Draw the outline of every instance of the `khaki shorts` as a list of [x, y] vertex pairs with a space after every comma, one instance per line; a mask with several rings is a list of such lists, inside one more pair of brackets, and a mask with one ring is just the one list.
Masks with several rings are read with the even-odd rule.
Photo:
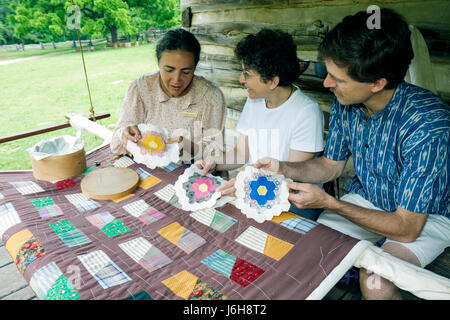
[[[428, 217], [422, 232], [416, 240], [412, 242], [403, 242], [387, 239], [385, 243], [392, 242], [398, 243], [407, 248], [414, 253], [420, 262], [423, 268], [439, 256], [450, 244], [450, 219], [440, 215], [432, 214]], [[384, 237], [366, 230], [354, 223], [338, 214], [325, 210], [319, 217], [317, 221], [322, 224], [348, 235], [358, 239], [371, 241], [375, 243]], [[370, 202], [357, 194], [346, 194], [340, 198], [340, 200], [351, 203], [355, 205], [369, 209], [378, 210], [383, 211], [375, 206]]]

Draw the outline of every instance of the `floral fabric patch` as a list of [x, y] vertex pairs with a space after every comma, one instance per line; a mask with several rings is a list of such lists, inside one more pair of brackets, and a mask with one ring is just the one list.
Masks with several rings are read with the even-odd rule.
[[197, 300], [216, 299], [220, 299], [225, 300], [226, 296], [223, 295], [216, 290], [208, 284], [202, 281], [196, 276], [185, 270], [184, 270], [161, 282], [168, 287], [174, 294], [186, 300]]
[[28, 266], [33, 262], [46, 254], [46, 252], [40, 244], [35, 237], [28, 229], [23, 229], [25, 230], [20, 231], [9, 238], [5, 246], [8, 251], [13, 258], [14, 256], [14, 261], [19, 271], [23, 274]]

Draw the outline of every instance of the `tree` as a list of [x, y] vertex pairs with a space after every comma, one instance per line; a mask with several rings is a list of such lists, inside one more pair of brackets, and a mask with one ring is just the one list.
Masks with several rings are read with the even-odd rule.
[[65, 33], [64, 24], [64, 0], [16, 0], [10, 7], [14, 12], [8, 15], [8, 21], [14, 28], [14, 36], [27, 42], [43, 41], [44, 42], [58, 40]]
[[[81, 0], [77, 0], [73, 3], [80, 8], [82, 14], [81, 21], [82, 32], [91, 34], [94, 37], [111, 35], [112, 42], [118, 42], [118, 31], [121, 30], [126, 36], [135, 35], [141, 30], [145, 30], [152, 26], [159, 28], [164, 27], [171, 27], [180, 23], [181, 19], [179, 0]], [[72, 0], [66, 0], [66, 7], [72, 5]]]
[[56, 39], [66, 39], [73, 34], [73, 28], [69, 27], [68, 19], [73, 15], [73, 6], [77, 7], [81, 13], [81, 36], [85, 38], [106, 36], [111, 35], [112, 41], [117, 43], [119, 31], [127, 36], [136, 35], [139, 31], [146, 30], [151, 26], [158, 28], [168, 28], [181, 23], [180, 0], [45, 0], [14, 0], [8, 5], [6, 0], [0, 0], [0, 18], [2, 13], [7, 12], [8, 16], [8, 25], [0, 25], [0, 41], [5, 38], [4, 34], [8, 26], [13, 26], [14, 36], [27, 42], [52, 41]]

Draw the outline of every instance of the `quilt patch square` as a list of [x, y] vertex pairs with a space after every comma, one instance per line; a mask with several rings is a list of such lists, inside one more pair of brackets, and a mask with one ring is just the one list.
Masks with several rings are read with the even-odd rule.
[[132, 295], [131, 295], [121, 300], [153, 300], [151, 296], [145, 291], [142, 291], [136, 294]]
[[57, 216], [62, 215], [63, 215], [63, 213], [59, 206], [56, 205], [51, 197], [43, 197], [45, 198], [40, 198], [30, 199], [30, 200], [38, 211], [39, 214], [42, 219], [46, 219]]
[[160, 229], [157, 231], [161, 236], [165, 238], [169, 241], [174, 244], [185, 252], [189, 254], [190, 253], [201, 246], [207, 242], [203, 238], [180, 225], [177, 221], [165, 227]]
[[233, 272], [233, 268], [236, 262], [237, 258], [221, 249], [220, 249], [215, 252], [204, 259], [201, 262], [209, 267], [214, 270], [229, 278]]
[[138, 186], [141, 188], [146, 189], [148, 189], [160, 183], [162, 180], [153, 175], [151, 176], [146, 178], [140, 181]]
[[181, 164], [178, 164], [174, 162], [170, 162], [170, 163], [162, 168], [166, 170], [166, 171], [171, 172], [181, 166], [179, 165]]
[[100, 205], [95, 201], [88, 198], [83, 194], [81, 193], [76, 193], [78, 194], [65, 195], [68, 201], [72, 203], [80, 212], [85, 212], [100, 207]]
[[10, 182], [11, 185], [19, 192], [23, 195], [26, 195], [40, 192], [44, 192], [45, 190], [36, 183], [32, 181], [22, 181], [20, 182]]
[[81, 231], [77, 228], [68, 220], [52, 223], [50, 225], [51, 229], [55, 232], [65, 245], [70, 248], [83, 245], [91, 242], [89, 238]]
[[196, 284], [191, 294], [189, 295], [188, 300], [226, 300], [227, 297], [225, 296], [214, 288], [209, 284], [199, 279]]
[[210, 268], [216, 271], [235, 282], [244, 288], [264, 273], [264, 270], [244, 260], [230, 254], [221, 249], [220, 249], [215, 252], [206, 258], [201, 261], [204, 264]]
[[23, 274], [28, 266], [33, 262], [46, 254], [45, 250], [30, 231], [29, 229], [25, 229], [16, 233], [8, 239], [5, 245], [6, 248], [10, 254], [15, 260], [14, 261], [19, 271]]
[[261, 276], [265, 272], [262, 269], [244, 260], [237, 258], [235, 265], [233, 266], [233, 270], [230, 279], [232, 280], [244, 288]]
[[168, 184], [163, 188], [154, 193], [158, 198], [178, 208], [182, 208], [181, 207], [178, 202], [178, 197], [176, 196], [176, 192], [174, 187], [172, 184]]
[[5, 231], [11, 227], [21, 222], [20, 218], [14, 207], [12, 203], [9, 202], [4, 204], [0, 204], [0, 239]]
[[30, 286], [36, 294], [40, 300], [76, 300], [80, 298], [79, 294], [54, 262], [52, 262], [37, 270], [30, 279]]
[[77, 257], [92, 276], [96, 279], [103, 289], [107, 289], [114, 286], [131, 281], [131, 278], [116, 265], [102, 250], [97, 250], [86, 254], [77, 256]]
[[78, 186], [77, 184], [73, 179], [69, 178], [68, 179], [60, 180], [54, 183], [56, 187], [60, 190], [63, 190], [76, 187]]
[[123, 209], [129, 213], [131, 215], [135, 217], [139, 217], [141, 215], [150, 207], [144, 200], [140, 199], [140, 200], [135, 201], [123, 206]]
[[237, 222], [237, 220], [221, 212], [211, 208], [206, 209], [198, 210], [191, 213], [190, 216], [200, 222], [212, 228], [213, 229], [222, 233], [226, 232], [227, 230]]
[[290, 251], [294, 245], [290, 243], [270, 235], [250, 225], [235, 241], [249, 248], [272, 258], [276, 260], [279, 260]]
[[137, 218], [145, 224], [148, 225], [162, 219], [166, 217], [167, 216], [163, 213], [162, 213], [150, 206], [149, 207], [149, 208]]
[[123, 156], [121, 157], [115, 161], [113, 165], [116, 167], [127, 167], [135, 163], [132, 159], [126, 156]]
[[104, 212], [87, 217], [88, 221], [99, 229], [103, 231], [108, 237], [113, 237], [117, 235], [123, 234], [131, 230], [130, 228], [123, 224], [123, 222], [118, 219], [114, 218], [109, 212]]
[[149, 241], [142, 237], [138, 237], [138, 238], [119, 244], [119, 247], [126, 253], [136, 262], [140, 264], [150, 272], [157, 270], [171, 263], [173, 261], [156, 247], [152, 245]]
[[192, 274], [185, 270], [183, 270], [173, 276], [162, 281], [162, 283], [168, 287], [174, 294], [186, 300], [225, 300], [227, 296], [225, 296], [219, 292], [207, 283], [201, 280], [196, 276]]
[[280, 216], [272, 218], [272, 221], [281, 225], [287, 228], [300, 233], [305, 234], [310, 231], [319, 224], [318, 223], [307, 219], [295, 214], [291, 212], [283, 212]]

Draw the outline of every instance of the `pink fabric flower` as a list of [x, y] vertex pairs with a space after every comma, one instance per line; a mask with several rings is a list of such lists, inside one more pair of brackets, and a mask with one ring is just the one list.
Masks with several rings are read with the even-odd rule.
[[207, 196], [216, 189], [211, 178], [198, 178], [190, 187], [191, 190], [195, 192], [194, 197], [197, 199], [203, 198]]

